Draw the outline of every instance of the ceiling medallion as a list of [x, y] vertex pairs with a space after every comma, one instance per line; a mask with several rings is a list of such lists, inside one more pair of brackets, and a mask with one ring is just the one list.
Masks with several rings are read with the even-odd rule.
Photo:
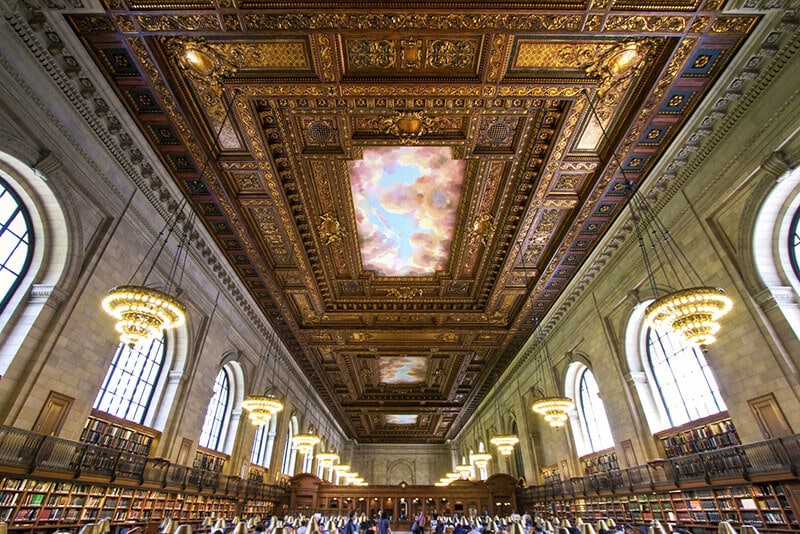
[[318, 227], [319, 234], [325, 245], [329, 245], [344, 238], [347, 234], [336, 217], [329, 213], [325, 213], [320, 217], [321, 221]]
[[382, 129], [384, 133], [399, 137], [403, 144], [416, 144], [421, 136], [431, 132], [433, 128], [433, 119], [425, 116], [422, 111], [408, 111], [404, 112], [396, 111], [394, 117], [384, 119], [382, 122]]
[[470, 231], [470, 235], [480, 241], [483, 246], [486, 246], [488, 238], [495, 232], [495, 224], [492, 216], [486, 213], [481, 213], [475, 220]]

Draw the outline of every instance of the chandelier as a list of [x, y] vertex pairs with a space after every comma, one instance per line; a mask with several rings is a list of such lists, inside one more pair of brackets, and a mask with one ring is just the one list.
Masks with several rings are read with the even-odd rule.
[[[292, 447], [305, 457], [311, 455], [315, 446], [321, 441], [320, 437], [312, 431], [293, 435], [291, 439]], [[308, 417], [308, 405], [310, 395], [306, 395], [303, 413], [303, 420], [307, 425]]]
[[473, 469], [471, 465], [465, 463], [459, 464], [455, 466], [455, 470], [459, 475], [462, 480], [466, 480], [472, 475]]
[[568, 413], [576, 408], [573, 401], [566, 397], [544, 397], [534, 402], [532, 406], [532, 410], [540, 415], [544, 416], [545, 421], [549, 423], [551, 427], [558, 428], [563, 428], [568, 418]]
[[254, 426], [264, 426], [268, 425], [272, 417], [283, 409], [283, 403], [272, 395], [266, 393], [263, 395], [258, 395], [250, 396], [243, 400], [241, 406], [243, 409], [247, 410], [249, 419]]
[[[248, 412], [249, 419], [253, 425], [261, 427], [267, 426], [272, 418], [278, 413], [283, 410], [284, 404], [268, 391], [272, 386], [268, 386], [266, 391], [261, 395], [250, 395], [242, 401], [241, 407]], [[269, 340], [269, 347], [265, 348], [259, 358], [255, 374], [255, 380], [259, 380], [263, 372], [263, 366], [272, 354], [273, 364], [273, 368], [271, 374], [272, 378], [276, 376], [276, 370], [277, 356], [279, 348], [277, 333], [273, 330]]]
[[[645, 308], [645, 322], [651, 327], [673, 332], [689, 344], [705, 345], [713, 343], [720, 328], [718, 320], [732, 309], [732, 301], [727, 295], [724, 289], [705, 285], [674, 239], [652, 210], [646, 198], [629, 181], [627, 186], [632, 195], [630, 206], [635, 230], [647, 273], [650, 288], [656, 299]], [[662, 294], [656, 281], [653, 263], [658, 265], [668, 287], [678, 289]], [[654, 256], [651, 260], [648, 251]]]
[[311, 433], [301, 433], [293, 436], [291, 440], [293, 449], [295, 449], [304, 456], [306, 456], [312, 453], [314, 448], [320, 441], [320, 437]]
[[[116, 321], [115, 328], [121, 343], [133, 346], [161, 337], [163, 331], [183, 326], [186, 318], [186, 307], [175, 297], [182, 292], [180, 285], [187, 256], [193, 213], [187, 218], [183, 211], [184, 201], [166, 221], [164, 226], [143, 257], [127, 284], [112, 288], [101, 302], [102, 309]], [[161, 289], [154, 287], [149, 281], [171, 236], [181, 221], [183, 222], [177, 248]], [[142, 269], [145, 270], [141, 283], [135, 285], [134, 280]], [[149, 266], [144, 269], [144, 265], [149, 259]]]
[[[554, 363], [548, 349], [543, 344], [545, 333], [540, 329], [534, 341], [534, 350], [538, 351], [533, 364], [537, 366], [538, 378], [541, 389], [537, 387], [541, 396], [534, 401], [531, 407], [534, 412], [543, 416], [546, 422], [552, 427], [558, 430], [564, 426], [569, 417], [569, 412], [575, 409], [575, 404], [570, 398], [558, 395], [547, 395], [545, 392], [547, 388], [547, 378], [549, 374], [554, 390], [558, 391], [558, 383]], [[540, 326], [537, 319], [535, 319], [536, 327]]]
[[[732, 301], [722, 288], [706, 285], [701, 278], [668, 230], [661, 222], [645, 197], [625, 173], [619, 158], [614, 154], [614, 159], [627, 189], [631, 194], [630, 208], [631, 216], [646, 270], [650, 288], [655, 299], [645, 310], [645, 322], [652, 327], [672, 332], [689, 344], [706, 345], [714, 342], [720, 327], [718, 320], [732, 309]], [[608, 140], [606, 131], [587, 90], [583, 90], [590, 110], [600, 126], [603, 138]], [[671, 289], [666, 292], [656, 283], [654, 264], [665, 280], [663, 286]]]
[[120, 342], [132, 346], [136, 345], [144, 341], [158, 338], [164, 330], [176, 328], [185, 324], [185, 306], [169, 294], [154, 288], [132, 285], [114, 287], [102, 301], [102, 306], [105, 312], [117, 320], [115, 329], [120, 335]]
[[335, 453], [331, 452], [322, 452], [315, 455], [319, 466], [323, 468], [329, 468], [333, 466], [335, 462], [339, 461], [339, 455]]
[[704, 345], [712, 343], [716, 340], [715, 335], [719, 330], [720, 326], [717, 320], [732, 309], [732, 301], [721, 288], [703, 286], [680, 290], [669, 293], [657, 299], [647, 306], [645, 313], [645, 317], [648, 324], [654, 327], [671, 330], [680, 336], [689, 343]]
[[470, 454], [470, 461], [473, 465], [479, 469], [485, 469], [488, 465], [489, 461], [491, 461], [492, 457], [491, 453], [481, 452]]
[[510, 456], [512, 453], [515, 445], [519, 443], [518, 437], [514, 435], [498, 435], [493, 437], [489, 440], [491, 444], [496, 446], [500, 454], [504, 456]]

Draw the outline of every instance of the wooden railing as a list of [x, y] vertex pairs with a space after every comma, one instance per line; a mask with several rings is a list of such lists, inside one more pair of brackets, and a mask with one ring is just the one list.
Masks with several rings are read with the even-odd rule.
[[562, 481], [557, 481], [518, 490], [518, 494], [534, 501], [558, 497], [575, 497], [592, 493], [627, 491], [632, 493], [658, 489], [678, 488], [687, 484], [712, 484], [716, 480], [738, 479], [748, 482], [752, 480], [781, 480], [797, 478], [800, 465], [800, 434], [766, 441], [734, 446], [673, 458], [656, 460], [646, 465], [610, 471]]
[[76, 479], [84, 476], [107, 477], [109, 483], [128, 481], [139, 485], [144, 484], [165, 487], [176, 487], [183, 491], [209, 492], [234, 497], [276, 502], [285, 498], [288, 492], [288, 485], [267, 484], [257, 480], [249, 480], [192, 467], [177, 465], [163, 459], [147, 457], [105, 447], [48, 436], [6, 426], [0, 426], [0, 466], [4, 466], [6, 472], [15, 472], [26, 475], [62, 473]]

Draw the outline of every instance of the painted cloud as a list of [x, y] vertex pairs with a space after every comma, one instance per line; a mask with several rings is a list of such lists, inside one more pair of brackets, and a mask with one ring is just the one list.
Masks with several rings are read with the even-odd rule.
[[357, 217], [357, 222], [363, 267], [382, 276], [428, 276], [446, 267], [453, 235], [457, 207], [464, 178], [466, 161], [452, 159], [452, 150], [448, 147], [364, 147], [363, 159], [349, 162], [352, 191]]

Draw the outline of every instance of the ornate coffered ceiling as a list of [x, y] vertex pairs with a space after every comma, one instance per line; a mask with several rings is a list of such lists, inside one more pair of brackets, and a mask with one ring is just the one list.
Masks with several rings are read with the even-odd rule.
[[[248, 0], [108, 0], [105, 13], [68, 15], [68, 21], [225, 254], [346, 431], [363, 442], [441, 442], [454, 436], [532, 331], [533, 323], [550, 309], [626, 202], [625, 181], [642, 182], [756, 23], [757, 16], [721, 13], [722, 0], [627, 1], [401, 2], [274, 3]], [[427, 154], [443, 152], [458, 163], [458, 176], [421, 166], [405, 183], [397, 176], [384, 193], [365, 187], [375, 180], [356, 177], [355, 162], [405, 153], [412, 168]], [[383, 255], [399, 251], [364, 222], [375, 207], [406, 218], [386, 224], [381, 235], [398, 234], [407, 223], [414, 233], [405, 271], [390, 270]], [[410, 208], [427, 205], [425, 216]]]

